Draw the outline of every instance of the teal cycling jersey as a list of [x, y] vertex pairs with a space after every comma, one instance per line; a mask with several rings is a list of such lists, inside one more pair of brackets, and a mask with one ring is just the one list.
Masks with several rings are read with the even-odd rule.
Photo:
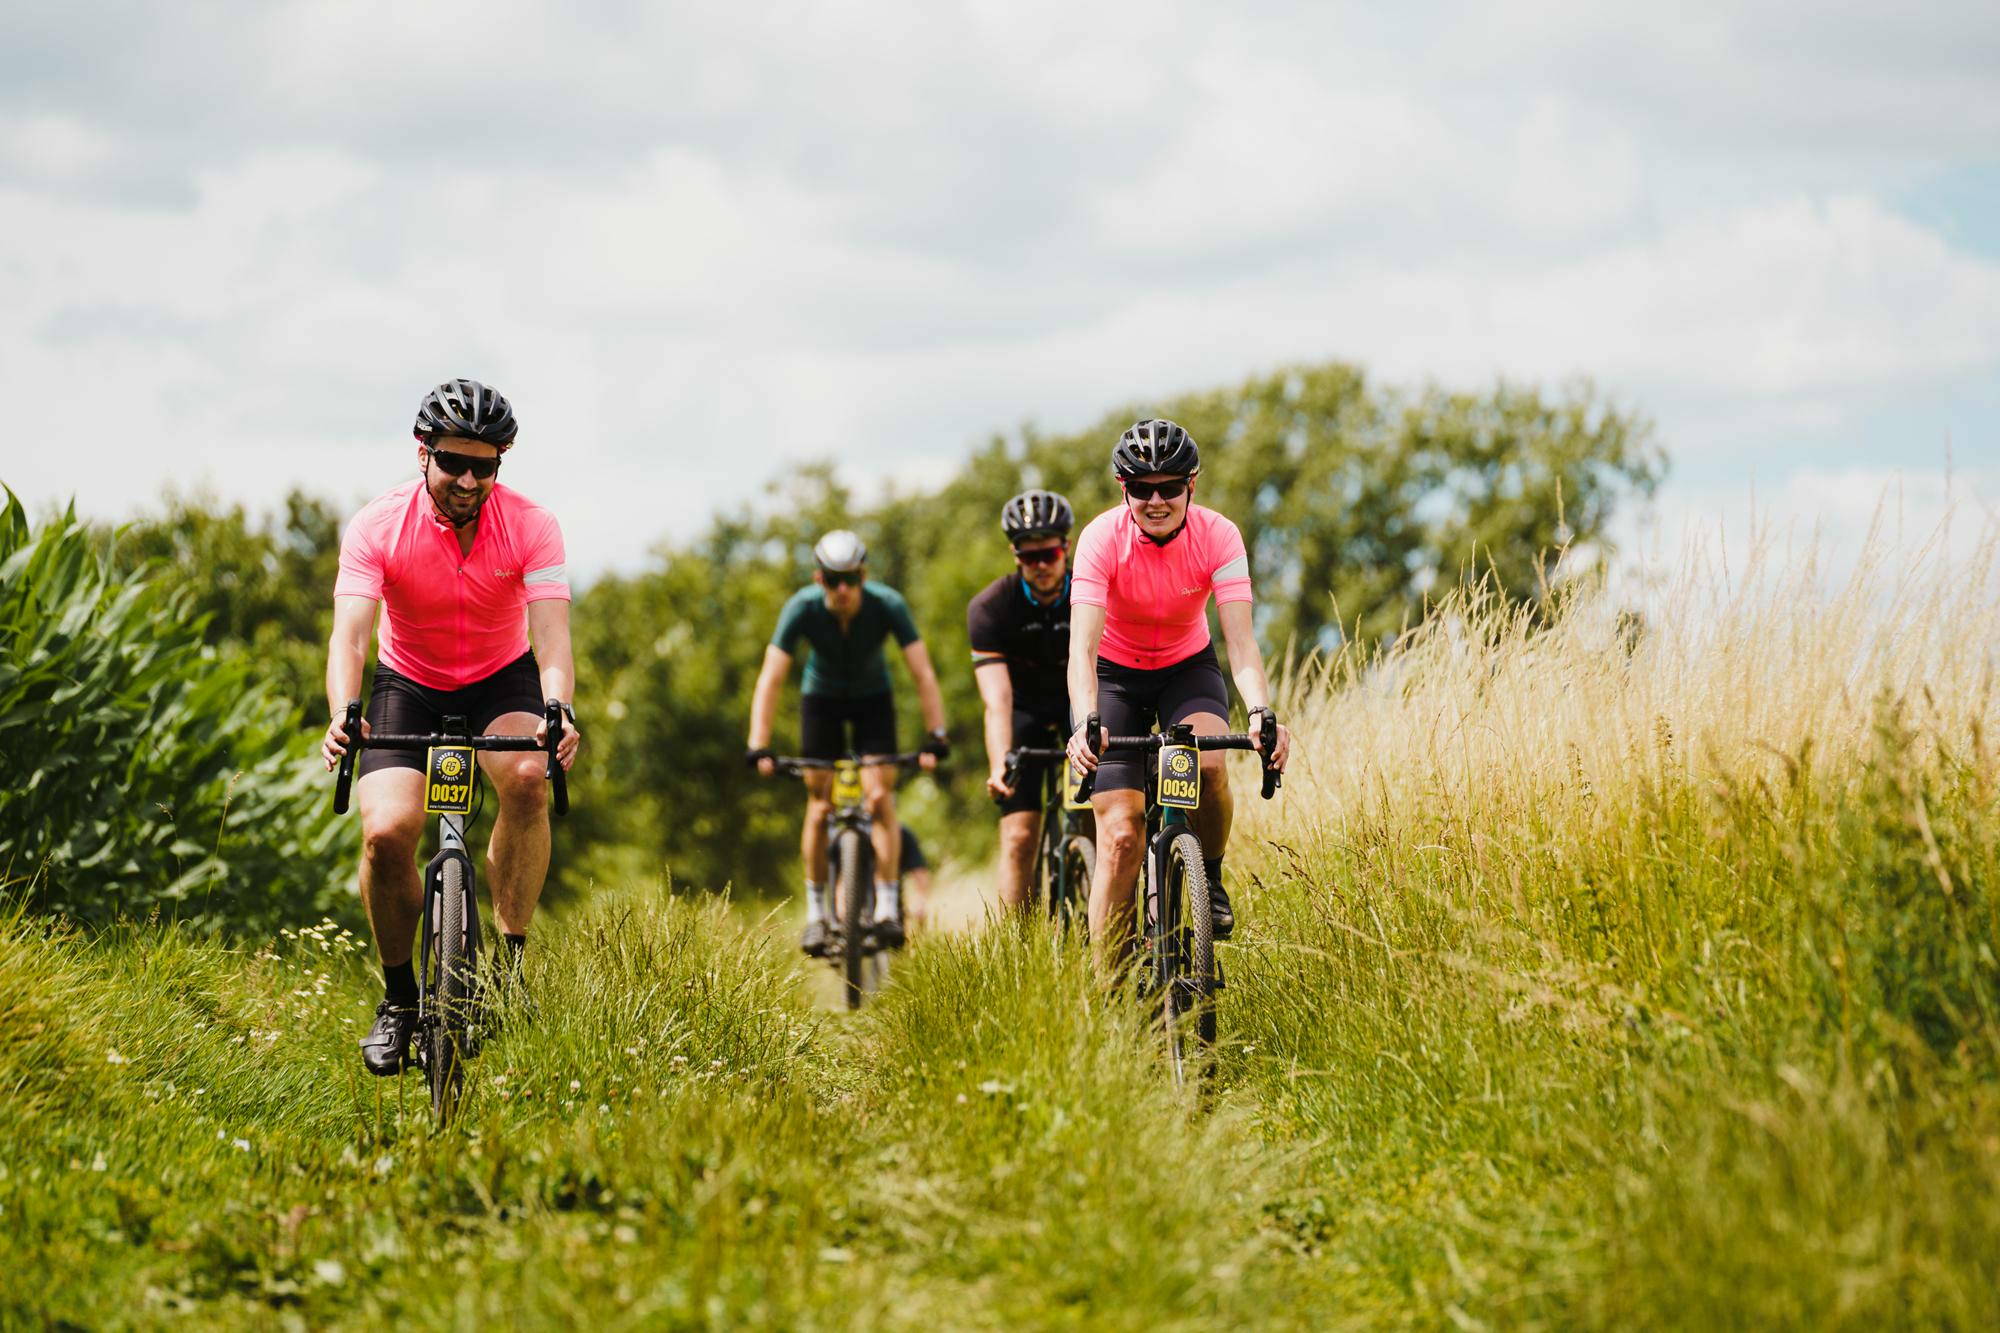
[[891, 587], [871, 580], [864, 584], [861, 606], [844, 631], [825, 603], [824, 591], [815, 583], [802, 588], [786, 602], [771, 641], [772, 645], [796, 657], [801, 638], [811, 646], [801, 691], [808, 695], [854, 698], [889, 692], [890, 682], [882, 651], [883, 642], [893, 634], [899, 646], [906, 647], [920, 638], [903, 596]]

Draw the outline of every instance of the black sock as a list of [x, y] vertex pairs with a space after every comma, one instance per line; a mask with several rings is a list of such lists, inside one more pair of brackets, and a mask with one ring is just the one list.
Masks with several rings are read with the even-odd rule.
[[1204, 859], [1204, 864], [1207, 880], [1212, 889], [1220, 889], [1223, 882], [1223, 858], [1218, 857]]
[[504, 934], [510, 964], [513, 974], [518, 976], [521, 971], [526, 941], [526, 934]]
[[406, 1008], [415, 1007], [418, 1001], [418, 991], [413, 962], [407, 961], [399, 965], [384, 965], [382, 969], [385, 981], [385, 995], [395, 1006]]

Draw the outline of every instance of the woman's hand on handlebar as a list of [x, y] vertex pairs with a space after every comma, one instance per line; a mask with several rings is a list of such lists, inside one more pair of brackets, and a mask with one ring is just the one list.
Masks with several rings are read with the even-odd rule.
[[[344, 717], [338, 716], [330, 721], [323, 739], [322, 755], [327, 771], [331, 772], [338, 766], [340, 759], [346, 752], [349, 739], [346, 733]], [[360, 724], [362, 740], [368, 738], [373, 730], [365, 717]]]
[[[1276, 740], [1269, 758], [1270, 766], [1283, 772], [1288, 762], [1291, 740], [1290, 730], [1280, 723], [1276, 727]], [[1275, 720], [1275, 714], [1268, 706], [1251, 709], [1249, 733], [1256, 742], [1256, 751], [1262, 756], [1263, 750], [1261, 729], [1257, 720], [1258, 714], [1268, 714]]]
[[[1095, 772], [1099, 761], [1097, 751], [1092, 746], [1087, 735], [1088, 721], [1075, 729], [1067, 744], [1067, 754], [1072, 767], [1080, 776]], [[1108, 730], [1099, 726], [1099, 742], [1100, 746], [1110, 738]]]

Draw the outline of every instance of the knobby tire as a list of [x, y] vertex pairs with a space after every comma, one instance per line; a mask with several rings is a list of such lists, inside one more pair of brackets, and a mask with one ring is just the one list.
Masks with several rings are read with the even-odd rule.
[[441, 1125], [454, 1117], [462, 1091], [476, 961], [467, 913], [473, 909], [466, 862], [458, 856], [446, 856], [439, 869], [439, 901], [431, 953], [434, 976], [430, 979], [434, 1007], [427, 1067], [433, 1110]]
[[835, 853], [839, 859], [837, 880], [842, 926], [843, 972], [847, 1004], [850, 1009], [859, 1008], [868, 987], [869, 927], [873, 895], [872, 877], [868, 873], [865, 841], [859, 829], [844, 829], [837, 835]]

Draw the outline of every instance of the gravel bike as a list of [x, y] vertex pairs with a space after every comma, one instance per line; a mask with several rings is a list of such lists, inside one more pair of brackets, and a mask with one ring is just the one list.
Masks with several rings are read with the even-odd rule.
[[1004, 757], [1004, 782], [1008, 788], [1016, 788], [1026, 764], [1039, 764], [1042, 795], [1040, 832], [1030, 884], [1053, 921], [1061, 928], [1084, 928], [1095, 862], [1094, 825], [1089, 804], [1078, 795], [1077, 783], [1062, 748], [1022, 746], [1009, 750]]
[[[1197, 735], [1185, 722], [1153, 735], [1103, 738], [1100, 715], [1090, 714], [1086, 733], [1098, 753], [1156, 753], [1146, 794], [1146, 846], [1141, 926], [1135, 941], [1144, 985], [1157, 1007], [1175, 1086], [1201, 1080], [1216, 1038], [1216, 995], [1224, 978], [1215, 952], [1210, 898], [1203, 849], [1188, 815], [1199, 807], [1201, 791], [1200, 753], [1213, 750], [1257, 750], [1261, 741], [1263, 767], [1262, 798], [1269, 800], [1281, 784], [1281, 772], [1268, 760], [1277, 739], [1277, 720], [1271, 712], [1263, 711], [1257, 737], [1244, 733]], [[1094, 786], [1094, 773], [1078, 783], [1079, 795], [1086, 795]]]
[[865, 996], [878, 990], [887, 981], [890, 951], [872, 930], [876, 857], [871, 839], [872, 819], [867, 810], [861, 777], [862, 767], [917, 765], [922, 752], [870, 757], [849, 756], [835, 760], [794, 757], [772, 757], [777, 772], [801, 776], [809, 771], [832, 771], [832, 809], [827, 817], [830, 881], [835, 892], [827, 961], [842, 975], [848, 1008], [859, 1008]]
[[555, 814], [568, 814], [567, 778], [556, 756], [564, 725], [560, 704], [551, 701], [545, 710], [546, 744], [526, 735], [469, 735], [465, 717], [444, 716], [439, 734], [361, 734], [362, 703], [354, 699], [347, 704], [343, 730], [348, 740], [337, 770], [334, 812], [346, 813], [357, 756], [364, 748], [426, 753], [425, 811], [439, 815], [440, 848], [426, 866], [420, 946], [418, 1016], [411, 1047], [425, 1070], [434, 1113], [441, 1125], [454, 1118], [462, 1092], [465, 1060], [472, 1052], [480, 930], [473, 863], [465, 844], [465, 827], [473, 816], [480, 787], [475, 752], [547, 750]]

